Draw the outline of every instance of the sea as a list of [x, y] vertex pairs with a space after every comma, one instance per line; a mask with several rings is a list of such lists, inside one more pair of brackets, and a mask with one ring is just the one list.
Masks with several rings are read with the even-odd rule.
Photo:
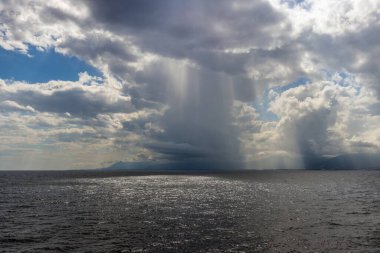
[[123, 171], [115, 172], [95, 171], [0, 171], [0, 252], [380, 252], [380, 171], [319, 171], [297, 170], [263, 171], [225, 171], [221, 172], [203, 171]]

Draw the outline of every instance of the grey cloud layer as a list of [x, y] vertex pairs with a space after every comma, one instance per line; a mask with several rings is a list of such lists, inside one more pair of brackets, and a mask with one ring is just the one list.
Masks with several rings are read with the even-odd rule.
[[107, 90], [102, 87], [96, 87], [84, 86], [81, 84], [76, 84], [72, 85], [68, 84], [57, 87], [48, 84], [44, 89], [38, 84], [31, 85], [22, 83], [20, 84], [13, 84], [0, 87], [0, 99], [4, 101], [11, 101], [15, 104], [41, 112], [68, 113], [75, 116], [86, 117], [93, 117], [102, 113], [114, 113], [121, 112], [125, 113], [134, 111], [134, 107], [130, 102], [130, 98], [111, 91]]

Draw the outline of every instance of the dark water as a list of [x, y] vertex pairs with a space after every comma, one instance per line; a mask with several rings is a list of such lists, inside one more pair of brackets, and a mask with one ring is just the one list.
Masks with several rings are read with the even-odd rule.
[[380, 171], [269, 171], [244, 173], [196, 174], [145, 175], [138, 173], [127, 175], [98, 172], [0, 172], [0, 252], [380, 252]]

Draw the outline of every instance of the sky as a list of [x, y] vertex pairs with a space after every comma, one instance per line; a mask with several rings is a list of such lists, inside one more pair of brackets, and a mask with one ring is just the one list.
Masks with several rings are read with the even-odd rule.
[[2, 0], [0, 6], [0, 170], [27, 169], [81, 169], [106, 167], [119, 161], [139, 164], [172, 163], [180, 166], [205, 164], [217, 168], [236, 167], [249, 169], [282, 168], [305, 168], [305, 159], [311, 157], [333, 157], [348, 154], [379, 154], [380, 148], [380, 0], [344, 0], [340, 1], [320, 0], [190, 0], [186, 1], [168, 0], [155, 1], [143, 0], [82, 0]]

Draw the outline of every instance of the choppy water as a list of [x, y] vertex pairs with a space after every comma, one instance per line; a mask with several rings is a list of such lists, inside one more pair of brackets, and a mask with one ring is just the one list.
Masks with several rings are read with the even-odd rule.
[[0, 252], [185, 252], [380, 252], [380, 171], [271, 171], [265, 172], [177, 175], [124, 175], [101, 172], [0, 172]]

